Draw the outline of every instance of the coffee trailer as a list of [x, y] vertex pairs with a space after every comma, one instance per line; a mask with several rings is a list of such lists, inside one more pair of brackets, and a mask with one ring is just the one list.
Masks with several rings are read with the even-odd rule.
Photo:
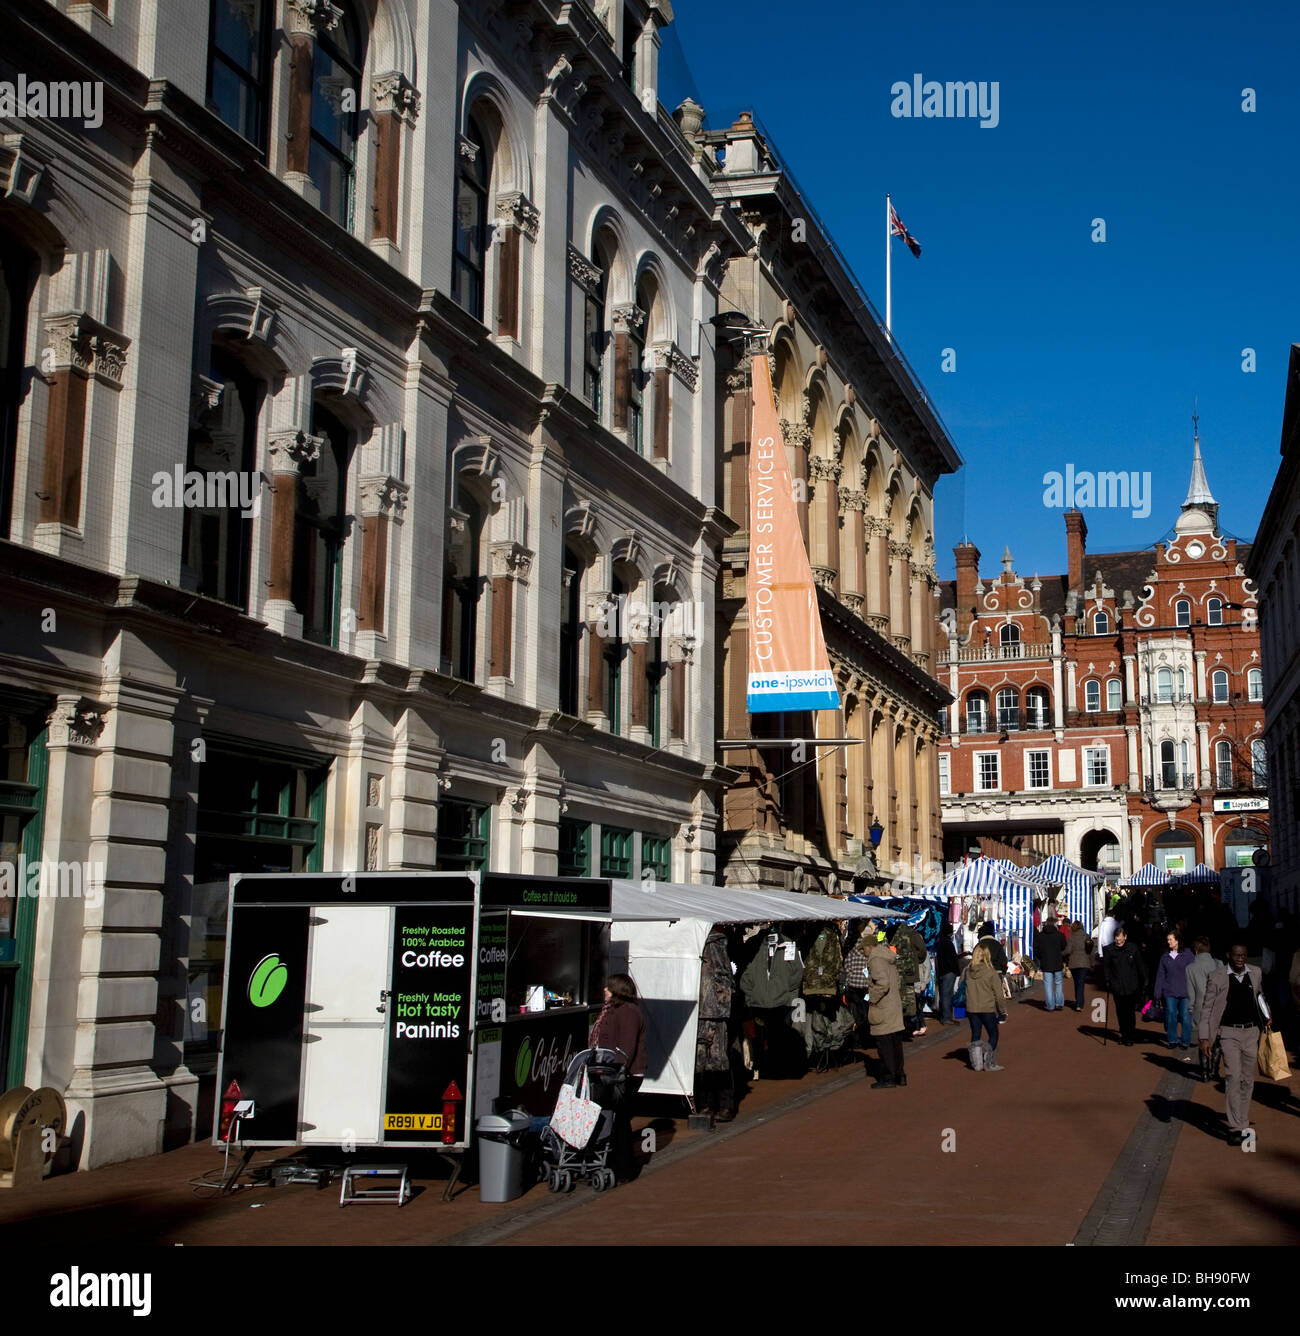
[[236, 1096], [252, 1114], [238, 1118], [237, 1139], [245, 1147], [305, 1145], [431, 1149], [456, 1153], [468, 1147], [476, 1115], [511, 1106], [541, 1117], [551, 1112], [569, 1058], [583, 1047], [601, 999], [608, 958], [611, 892], [608, 880], [480, 873], [239, 874], [231, 878], [218, 1091], [233, 1095], [218, 1102], [213, 1143], [227, 1144]]

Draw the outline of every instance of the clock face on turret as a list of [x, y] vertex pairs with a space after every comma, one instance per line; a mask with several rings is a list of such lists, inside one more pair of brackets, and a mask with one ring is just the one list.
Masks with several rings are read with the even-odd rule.
[[1197, 559], [1204, 555], [1205, 549], [1204, 545], [1198, 541], [1192, 541], [1187, 546], [1186, 551], [1189, 558]]

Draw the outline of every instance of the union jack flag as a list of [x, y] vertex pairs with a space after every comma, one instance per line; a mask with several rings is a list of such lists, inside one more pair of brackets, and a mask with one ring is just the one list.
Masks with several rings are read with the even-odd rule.
[[891, 236], [901, 236], [905, 243], [914, 256], [919, 258], [921, 254], [921, 247], [918, 241], [909, 233], [891, 202], [889, 208], [890, 214]]

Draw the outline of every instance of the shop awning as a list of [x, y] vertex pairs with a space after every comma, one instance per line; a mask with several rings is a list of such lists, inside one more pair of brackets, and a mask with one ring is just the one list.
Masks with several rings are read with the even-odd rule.
[[1200, 863], [1187, 873], [1175, 874], [1173, 879], [1176, 884], [1182, 885], [1195, 884], [1218, 885], [1220, 881], [1219, 873], [1204, 863]]
[[866, 907], [849, 901], [813, 894], [659, 882], [644, 884], [630, 879], [612, 881], [612, 917], [615, 922], [664, 921], [691, 918], [710, 924], [737, 924], [897, 916], [897, 911]]
[[1164, 885], [1169, 879], [1169, 875], [1166, 870], [1149, 863], [1142, 866], [1130, 876], [1121, 880], [1120, 885], [1124, 887], [1155, 885]]

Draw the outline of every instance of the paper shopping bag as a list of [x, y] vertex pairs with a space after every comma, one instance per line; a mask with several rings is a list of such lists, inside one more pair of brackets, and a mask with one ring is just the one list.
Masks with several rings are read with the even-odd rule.
[[1261, 1032], [1258, 1049], [1258, 1065], [1260, 1073], [1272, 1080], [1281, 1081], [1289, 1079], [1291, 1075], [1281, 1035], [1270, 1030]]

